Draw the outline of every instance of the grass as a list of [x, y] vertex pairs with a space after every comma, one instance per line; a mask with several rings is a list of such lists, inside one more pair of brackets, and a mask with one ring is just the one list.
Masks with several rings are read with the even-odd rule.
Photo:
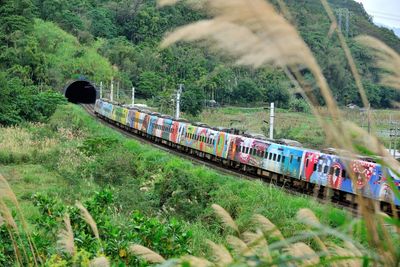
[[[5, 161], [0, 167], [0, 172], [5, 176], [20, 201], [24, 213], [29, 223], [39, 215], [32, 203], [32, 195], [36, 193], [49, 194], [58, 198], [63, 202], [72, 204], [74, 201], [88, 198], [103, 187], [111, 187], [115, 197], [115, 202], [119, 208], [114, 218], [122, 218], [129, 215], [133, 210], [138, 210], [149, 216], [155, 216], [161, 218], [178, 218], [193, 234], [189, 249], [196, 255], [205, 255], [208, 251], [205, 238], [218, 242], [222, 241], [220, 225], [215, 221], [211, 207], [211, 203], [216, 203], [227, 209], [237, 222], [240, 228], [244, 228], [251, 224], [251, 216], [255, 213], [260, 213], [275, 223], [285, 235], [289, 236], [303, 229], [294, 216], [300, 208], [310, 208], [318, 215], [323, 223], [334, 226], [346, 226], [352, 217], [345, 212], [328, 205], [323, 205], [306, 196], [293, 196], [263, 182], [244, 180], [222, 174], [203, 166], [199, 166], [170, 154], [126, 138], [122, 135], [99, 123], [86, 114], [79, 106], [68, 105], [60, 107], [47, 125], [30, 125], [20, 128], [32, 139], [36, 139], [37, 143], [52, 137], [54, 145], [40, 157], [35, 157], [33, 150], [28, 150], [26, 157], [13, 162]], [[79, 149], [90, 138], [106, 138], [118, 141], [116, 147], [99, 154], [87, 155]], [[99, 170], [105, 172], [114, 165], [123, 166], [117, 170], [120, 177], [116, 180], [106, 180], [111, 178], [102, 172], [102, 180], [94, 174], [99, 174]], [[1, 128], [0, 133], [3, 137], [10, 133], [9, 129]], [[11, 155], [25, 150], [21, 146], [19, 150], [5, 151]], [[133, 167], [122, 162], [126, 160], [132, 160]], [[12, 141], [11, 135], [1, 140]]]
[[[320, 127], [316, 118], [311, 113], [292, 112], [285, 109], [276, 109], [275, 116], [275, 129], [274, 138], [280, 138], [291, 139], [299, 141], [306, 147], [317, 149], [329, 147], [332, 144], [326, 143], [326, 139], [324, 129]], [[262, 108], [223, 107], [218, 109], [208, 110], [204, 110], [196, 119], [211, 126], [216, 126], [231, 127], [246, 131], [253, 133], [261, 133], [268, 137], [269, 135], [269, 125], [263, 121], [269, 122], [269, 111]], [[372, 133], [376, 134], [385, 145], [389, 146], [389, 139], [388, 132], [390, 128], [389, 120], [391, 116], [393, 121], [400, 121], [400, 110], [371, 110], [371, 123]], [[342, 117], [366, 129], [367, 127], [367, 117], [365, 113], [357, 110], [342, 109]], [[327, 112], [321, 111], [322, 115]]]

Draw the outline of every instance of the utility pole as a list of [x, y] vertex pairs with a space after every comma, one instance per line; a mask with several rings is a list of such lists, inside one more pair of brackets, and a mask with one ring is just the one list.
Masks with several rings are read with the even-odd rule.
[[177, 92], [176, 99], [176, 111], [175, 118], [176, 120], [179, 119], [180, 113], [180, 102], [181, 96], [183, 89], [183, 84], [181, 84], [180, 83], [179, 88]]
[[346, 8], [339, 8], [341, 9], [337, 9], [336, 12], [338, 16], [338, 30], [341, 31], [342, 31], [343, 17], [344, 15], [345, 21], [345, 34], [348, 38], [349, 33], [350, 21], [349, 22], [350, 13], [348, 9]]
[[274, 116], [275, 118], [274, 112], [275, 114], [274, 109], [274, 102], [272, 102], [270, 106], [270, 133], [269, 137], [272, 141], [273, 139], [274, 123]]
[[119, 95], [120, 87], [120, 83], [118, 80], [117, 85], [117, 96], [116, 97], [118, 103], [119, 101]]
[[132, 87], [132, 107], [134, 107], [135, 101], [135, 87]]
[[113, 80], [112, 78], [111, 83], [111, 88], [110, 97], [110, 101], [113, 102], [113, 88], [114, 90], [113, 86], [114, 88]]
[[103, 97], [103, 82], [100, 82], [100, 99], [104, 98]]
[[368, 133], [371, 134], [371, 114], [370, 112], [371, 106], [370, 102], [369, 104], [367, 114], [368, 124], [367, 122], [368, 129]]
[[348, 37], [349, 33], [349, 12], [347, 8], [346, 17], [346, 37]]

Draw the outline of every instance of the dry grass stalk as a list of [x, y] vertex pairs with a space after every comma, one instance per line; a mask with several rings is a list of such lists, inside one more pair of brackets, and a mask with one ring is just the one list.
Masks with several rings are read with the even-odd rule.
[[291, 244], [287, 250], [288, 254], [295, 258], [296, 260], [295, 259], [296, 266], [305, 266], [318, 265], [320, 261], [318, 256], [314, 250], [309, 247], [309, 246], [302, 242]]
[[189, 266], [204, 267], [208, 267], [215, 266], [215, 264], [205, 259], [193, 256], [189, 256], [183, 256], [182, 259], [182, 263], [188, 263], [191, 265]]
[[7, 230], [13, 245], [13, 248], [15, 256], [21, 267], [22, 265], [22, 259], [21, 254], [19, 250], [18, 245], [14, 236], [15, 234], [14, 234], [15, 232], [18, 237], [19, 236], [19, 232], [18, 228], [10, 211], [1, 198], [0, 199], [0, 214], [4, 220], [5, 224], [6, 224]]
[[254, 250], [256, 254], [265, 259], [266, 259], [267, 262], [271, 262], [272, 260], [270, 253], [269, 248], [267, 241], [264, 236], [263, 232], [261, 230], [257, 230], [257, 232], [251, 232], [247, 231], [242, 234], [244, 240], [248, 246], [250, 248]]
[[65, 229], [62, 229], [58, 235], [58, 239], [57, 244], [60, 248], [63, 251], [67, 253], [71, 256], [74, 256], [75, 253], [74, 236], [71, 225], [69, 214], [65, 214], [64, 218], [63, 220], [65, 225]]
[[109, 267], [110, 265], [110, 263], [108, 259], [104, 256], [99, 256], [101, 257], [98, 257], [90, 261], [89, 266], [90, 267]]
[[76, 203], [76, 207], [80, 210], [81, 214], [81, 215], [84, 220], [91, 228], [97, 240], [100, 242], [100, 239], [98, 230], [97, 225], [94, 220], [93, 218], [86, 208], [78, 201]]
[[11, 212], [8, 208], [7, 206], [1, 198], [0, 200], [0, 214], [4, 220], [7, 226], [11, 227], [16, 233], [19, 233], [19, 230], [17, 225], [13, 217]]
[[232, 229], [237, 233], [239, 234], [239, 230], [237, 225], [228, 212], [220, 206], [216, 204], [213, 204], [212, 207], [215, 213], [220, 219], [224, 224], [226, 226]]
[[277, 238], [281, 240], [284, 240], [284, 238], [281, 232], [280, 231], [270, 220], [263, 216], [259, 214], [257, 214], [253, 216], [253, 219], [257, 226], [262, 230], [265, 235], [269, 235], [272, 237]]
[[319, 220], [311, 210], [306, 208], [302, 208], [304, 209], [300, 209], [297, 213], [297, 218], [298, 220], [311, 226], [319, 226], [321, 225]]
[[207, 240], [208, 245], [210, 246], [212, 255], [213, 255], [213, 259], [214, 263], [218, 266], [223, 266], [231, 264], [233, 261], [233, 259], [231, 255], [227, 249], [223, 246], [215, 243], [210, 240]]
[[[15, 231], [20, 240], [21, 238], [20, 232], [16, 223], [11, 213], [5, 203], [4, 200], [8, 199], [14, 204], [17, 210], [17, 214], [19, 218], [28, 241], [29, 247], [32, 253], [33, 261], [34, 266], [38, 266], [38, 262], [36, 256], [36, 252], [37, 250], [33, 242], [28, 229], [28, 226], [23, 215], [22, 210], [21, 210], [16, 196], [9, 185], [6, 179], [0, 174], [0, 214], [3, 214], [3, 217], [8, 226], [9, 226]], [[26, 252], [25, 247], [22, 247], [22, 250], [26, 258], [29, 259]], [[12, 233], [9, 228], [10, 237], [12, 238]]]
[[400, 90], [400, 55], [398, 54], [391, 48], [381, 41], [373, 37], [369, 36], [360, 36], [356, 38], [359, 43], [368, 47], [369, 47], [377, 59], [377, 66], [386, 71], [386, 73], [382, 74], [381, 78], [381, 82], [383, 85], [391, 87]]
[[129, 249], [131, 253], [132, 253], [136, 256], [142, 258], [148, 262], [153, 263], [161, 263], [165, 261], [165, 260], [162, 256], [151, 250], [143, 246], [136, 244], [131, 246], [130, 247]]
[[[302, 222], [306, 224], [310, 227], [317, 227], [321, 226], [320, 222], [313, 212], [309, 209], [303, 208], [304, 209], [300, 209], [297, 213], [297, 219]], [[324, 243], [314, 232], [310, 231], [312, 235], [314, 240], [319, 246], [321, 250], [327, 253], [328, 253], [328, 249]]]
[[228, 235], [227, 238], [227, 242], [231, 247], [237, 255], [248, 256], [252, 255], [255, 252], [250, 248], [248, 247], [246, 243], [237, 237], [230, 235]]
[[335, 261], [335, 265], [339, 267], [354, 267], [363, 266], [362, 264], [362, 260], [358, 259], [357, 260], [357, 255], [355, 255], [352, 251], [347, 248], [343, 248], [336, 245], [331, 245], [330, 248], [332, 254], [341, 257], [346, 258]]

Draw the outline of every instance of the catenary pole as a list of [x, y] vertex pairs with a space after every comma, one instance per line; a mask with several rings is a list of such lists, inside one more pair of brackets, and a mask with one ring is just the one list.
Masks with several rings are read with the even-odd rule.
[[275, 112], [274, 109], [274, 103], [272, 102], [270, 106], [270, 134], [269, 138], [272, 139], [273, 139], [274, 123]]
[[135, 101], [135, 87], [132, 87], [132, 107], [134, 107]]
[[176, 99], [176, 110], [175, 119], [179, 119], [180, 115], [180, 101], [183, 88], [183, 84], [181, 84], [180, 83], [179, 88], [177, 92]]
[[113, 101], [113, 88], [114, 90], [113, 86], [114, 88], [113, 80], [112, 78], [111, 82], [111, 86], [110, 99], [112, 103]]
[[100, 99], [104, 98], [103, 97], [103, 82], [100, 82]]

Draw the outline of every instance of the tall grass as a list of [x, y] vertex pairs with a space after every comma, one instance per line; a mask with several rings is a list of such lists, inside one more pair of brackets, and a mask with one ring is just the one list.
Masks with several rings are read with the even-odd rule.
[[[205, 10], [211, 18], [180, 27], [166, 36], [161, 46], [166, 47], [181, 41], [195, 41], [228, 55], [236, 60], [236, 64], [259, 68], [271, 64], [284, 69], [287, 75], [309, 103], [314, 114], [325, 131], [329, 143], [340, 149], [342, 156], [353, 158], [359, 153], [366, 153], [384, 158], [380, 163], [387, 166], [397, 172], [400, 168], [399, 164], [386, 152], [384, 147], [375, 136], [369, 134], [358, 126], [342, 117], [335, 100], [318, 64], [313, 55], [294, 27], [285, 18], [278, 14], [271, 4], [263, 0], [234, 0], [230, 1], [218, 0], [185, 1], [193, 8]], [[386, 255], [378, 259], [385, 265], [399, 265], [400, 255], [393, 242], [392, 237], [382, 225], [382, 219], [375, 215], [377, 210], [361, 197], [357, 197], [357, 201], [367, 229], [370, 245], [375, 248], [379, 255]], [[378, 64], [386, 70], [386, 74], [383, 80], [384, 84], [399, 88], [399, 56], [393, 51], [369, 37], [362, 37], [358, 40], [373, 48], [378, 57]], [[339, 29], [334, 15], [326, 0], [320, 0], [332, 23], [330, 34], [336, 33], [346, 56], [364, 105], [368, 107], [368, 101], [358, 72], [345, 38]], [[330, 120], [323, 120], [320, 111], [319, 104], [316, 100], [315, 93], [311, 88], [317, 88], [324, 99]], [[314, 80], [314, 85], [307, 84], [300, 71], [304, 67], [312, 73]], [[160, 6], [175, 4], [179, 0], [159, 0]], [[349, 168], [352, 181], [356, 182], [355, 173]], [[394, 192], [398, 192], [392, 181], [392, 188]], [[400, 229], [397, 224], [397, 233]]]

